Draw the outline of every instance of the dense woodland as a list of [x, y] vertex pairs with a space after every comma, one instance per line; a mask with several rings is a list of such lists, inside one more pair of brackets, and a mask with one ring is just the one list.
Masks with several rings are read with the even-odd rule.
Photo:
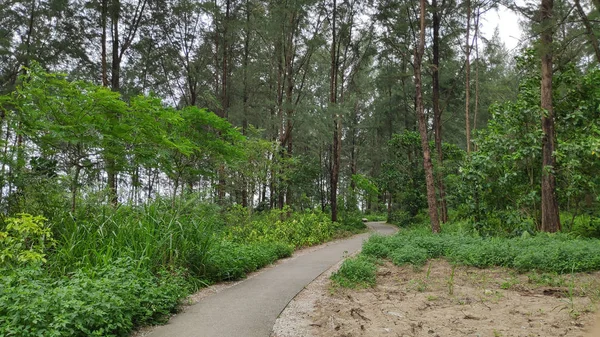
[[[26, 303], [31, 294], [49, 289], [88, 304], [55, 307], [51, 296], [40, 298], [49, 308], [35, 314], [40, 324], [26, 331], [17, 323], [21, 308], [0, 305], [0, 335], [125, 335], [134, 326], [160, 321], [186, 293], [206, 283], [236, 278], [298, 248], [361, 230], [360, 218], [381, 216], [401, 226], [426, 222], [434, 232], [443, 232], [446, 224], [457, 223], [480, 236], [514, 237], [561, 231], [577, 237], [600, 237], [600, 3], [596, 0], [543, 0], [524, 2], [485, 0], [285, 0], [3, 0], [0, 6], [0, 265], [12, 271], [2, 282], [8, 291], [0, 296], [0, 303]], [[485, 16], [501, 6], [521, 15], [523, 36], [518, 48], [508, 51], [496, 32], [490, 40], [481, 34]], [[106, 327], [82, 308], [94, 303], [111, 302], [102, 309], [108, 315], [124, 304], [101, 297], [112, 288], [137, 306]], [[233, 255], [249, 256], [248, 261], [226, 260]], [[38, 280], [24, 288], [22, 279]], [[141, 287], [156, 293], [139, 293]]]

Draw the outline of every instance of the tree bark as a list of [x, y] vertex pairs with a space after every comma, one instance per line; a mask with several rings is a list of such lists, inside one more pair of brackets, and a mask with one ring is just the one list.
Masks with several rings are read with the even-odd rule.
[[435, 144], [439, 165], [439, 169], [437, 174], [439, 197], [440, 215], [442, 223], [446, 223], [448, 219], [447, 205], [445, 195], [445, 188], [443, 178], [443, 163], [442, 140], [442, 124], [441, 117], [442, 113], [439, 102], [440, 98], [439, 77], [439, 51], [440, 9], [437, 4], [437, 0], [432, 0], [433, 18], [433, 42], [432, 51], [433, 55], [432, 74], [432, 88], [434, 120], [434, 132]]
[[330, 186], [331, 186], [331, 217], [332, 221], [337, 221], [337, 193], [339, 174], [340, 161], [341, 143], [341, 128], [340, 117], [337, 111], [337, 87], [338, 65], [338, 50], [336, 25], [337, 15], [337, 4], [336, 0], [333, 0], [332, 23], [331, 65], [330, 84], [330, 107], [333, 110], [334, 124], [332, 148], [332, 166]]
[[471, 9], [471, 4], [470, 0], [466, 0], [467, 2], [467, 15], [466, 38], [466, 49], [465, 54], [466, 58], [465, 63], [466, 67], [465, 102], [465, 112], [466, 142], [467, 154], [469, 155], [471, 151], [470, 116], [470, 47], [470, 31]]
[[102, 0], [101, 7], [101, 27], [102, 31], [101, 36], [101, 79], [103, 87], [108, 87], [109, 85], [107, 71], [107, 28], [108, 4], [108, 0]]
[[557, 199], [556, 194], [556, 185], [554, 172], [555, 168], [555, 160], [554, 156], [555, 146], [555, 140], [554, 119], [552, 95], [553, 61], [552, 45], [553, 39], [553, 31], [552, 27], [553, 23], [553, 0], [542, 0], [540, 9], [542, 26], [540, 50], [541, 52], [541, 88], [542, 130], [543, 134], [542, 145], [542, 173], [541, 192], [542, 202], [541, 209], [542, 215], [541, 230], [547, 232], [555, 232], [561, 229]]
[[[243, 135], [247, 135], [248, 121], [248, 103], [249, 99], [248, 84], [249, 49], [250, 37], [251, 37], [250, 28], [250, 5], [249, 0], [246, 0], [245, 4], [246, 8], [246, 19], [244, 44], [243, 63], [243, 91], [242, 98], [243, 102], [242, 131]], [[248, 204], [248, 185], [247, 180], [244, 175], [242, 178], [242, 185], [241, 189], [242, 199], [242, 206], [247, 208]]]
[[[222, 50], [221, 87], [221, 102], [220, 117], [227, 119], [228, 117], [229, 102], [228, 83], [228, 76], [229, 70], [228, 66], [229, 50], [228, 32], [231, 6], [231, 0], [226, 1], [225, 17], [223, 23]], [[218, 190], [217, 197], [220, 204], [224, 204], [226, 183], [225, 174], [225, 168], [223, 164], [220, 164], [218, 170]]]
[[427, 197], [430, 219], [433, 233], [438, 233], [440, 230], [440, 225], [438, 215], [433, 168], [429, 146], [422, 92], [422, 80], [421, 67], [425, 44], [425, 10], [426, 4], [425, 0], [420, 0], [420, 27], [419, 42], [414, 54], [414, 77], [416, 93], [416, 109], [423, 156], [423, 161], [426, 179]]
[[[117, 93], [120, 89], [120, 66], [121, 60], [119, 54], [119, 32], [120, 6], [120, 0], [112, 0], [111, 13], [112, 37], [112, 51], [111, 74], [111, 89]], [[110, 203], [117, 207], [118, 203], [118, 176], [115, 159], [110, 154], [106, 160], [106, 168], [108, 180], [109, 197]], [[114, 120], [118, 116], [111, 115]]]

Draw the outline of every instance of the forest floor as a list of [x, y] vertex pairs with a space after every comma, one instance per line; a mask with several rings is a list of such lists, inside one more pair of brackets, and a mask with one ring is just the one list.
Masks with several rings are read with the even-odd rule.
[[592, 323], [600, 296], [600, 272], [565, 275], [529, 273], [523, 274], [504, 268], [479, 269], [461, 266], [454, 267], [443, 259], [435, 259], [428, 262], [423, 268], [417, 269], [411, 266], [398, 267], [387, 261], [378, 267], [377, 284], [374, 288], [358, 289], [346, 289], [333, 286], [328, 277], [342, 264], [333, 267], [308, 286], [290, 303], [275, 323], [272, 337], [293, 337], [408, 336], [446, 337], [451, 336], [537, 336], [550, 337], [567, 336], [571, 337], [584, 336]]

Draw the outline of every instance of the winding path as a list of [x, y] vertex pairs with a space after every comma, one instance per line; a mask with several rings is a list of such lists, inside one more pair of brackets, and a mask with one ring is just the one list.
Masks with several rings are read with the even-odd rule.
[[[168, 324], [156, 328], [146, 336], [153, 337], [268, 337], [277, 317], [294, 297], [308, 284], [321, 274], [346, 256], [359, 250], [363, 242], [371, 234], [365, 233], [337, 242], [324, 245], [316, 250], [305, 254], [288, 259], [232, 287], [210, 296], [189, 307], [182, 313], [173, 317]], [[386, 235], [392, 234], [396, 231], [396, 227], [378, 222], [372, 222], [367, 224], [373, 231]]]

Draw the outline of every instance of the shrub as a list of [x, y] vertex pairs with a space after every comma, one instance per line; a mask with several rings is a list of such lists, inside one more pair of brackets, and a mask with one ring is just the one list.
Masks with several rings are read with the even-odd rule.
[[239, 243], [258, 242], [281, 242], [292, 245], [296, 247], [310, 246], [330, 240], [334, 235], [336, 228], [327, 215], [321, 212], [310, 212], [294, 213], [288, 217], [286, 208], [283, 210], [273, 210], [268, 213], [258, 215], [252, 220], [243, 225], [228, 226], [224, 231], [224, 236], [226, 240]]
[[372, 235], [363, 245], [362, 250], [362, 254], [368, 256], [379, 258], [388, 258], [390, 251], [390, 249], [386, 243], [386, 237], [379, 235]]
[[286, 243], [276, 242], [268, 242], [243, 244], [227, 241], [223, 241], [213, 247], [207, 260], [206, 275], [211, 281], [232, 280], [245, 277], [247, 273], [252, 272], [273, 262], [280, 258], [291, 256], [294, 247]]
[[358, 213], [352, 213], [349, 212], [341, 214], [339, 221], [339, 225], [338, 230], [347, 231], [347, 232], [356, 233], [363, 231], [367, 228], [366, 224], [362, 220], [362, 216]]
[[420, 266], [424, 265], [428, 258], [427, 250], [408, 244], [395, 250], [390, 253], [390, 257], [392, 261], [395, 265], [401, 266], [407, 264], [411, 264], [415, 266]]
[[189, 287], [180, 273], [174, 272], [160, 272], [158, 277], [137, 270], [131, 260], [118, 260], [114, 266], [84, 270], [78, 270], [70, 276], [57, 279], [45, 274], [41, 268], [33, 266], [2, 271], [0, 281], [0, 336], [126, 336], [135, 325], [164, 321], [177, 306], [179, 300], [189, 292]]
[[348, 288], [365, 288], [374, 286], [376, 282], [376, 270], [377, 268], [373, 259], [363, 255], [359, 255], [356, 257], [347, 259], [342, 264], [339, 270], [332, 275], [331, 278], [334, 283], [340, 286]]
[[37, 263], [46, 262], [46, 249], [55, 245], [50, 228], [45, 223], [47, 219], [41, 216], [34, 216], [22, 213], [15, 217], [6, 218], [6, 232], [0, 231], [0, 265], [15, 266], [22, 264]]

